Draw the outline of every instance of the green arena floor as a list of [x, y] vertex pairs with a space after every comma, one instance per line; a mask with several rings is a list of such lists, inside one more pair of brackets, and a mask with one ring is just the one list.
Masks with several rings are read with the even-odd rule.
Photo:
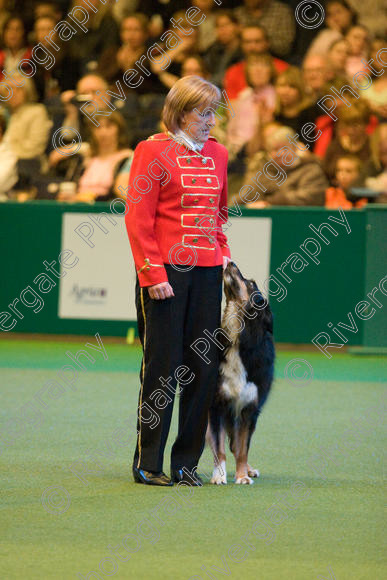
[[[186, 580], [190, 579], [329, 580], [384, 580], [387, 576], [383, 556], [385, 552], [383, 522], [383, 455], [385, 440], [382, 417], [386, 379], [386, 357], [358, 357], [335, 351], [329, 361], [318, 352], [286, 351], [278, 352], [275, 383], [252, 442], [250, 463], [261, 470], [261, 476], [251, 487], [232, 484], [233, 462], [228, 463], [229, 485], [220, 487], [205, 484], [203, 488], [150, 488], [133, 483], [130, 470], [134, 442], [140, 348], [104, 342], [108, 360], [94, 350], [95, 364], [86, 361], [87, 371], [80, 371], [73, 388], [61, 389], [57, 382], [59, 369], [72, 361], [64, 354], [84, 348], [82, 343], [16, 340], [1, 340], [1, 486], [2, 538], [0, 573], [1, 580], [63, 580], [91, 578]], [[306, 359], [313, 367], [313, 380], [285, 380], [284, 369], [293, 358]], [[198, 471], [209, 475], [213, 460], [206, 449]], [[169, 445], [164, 466], [169, 469]], [[170, 441], [177, 429], [174, 421]]]

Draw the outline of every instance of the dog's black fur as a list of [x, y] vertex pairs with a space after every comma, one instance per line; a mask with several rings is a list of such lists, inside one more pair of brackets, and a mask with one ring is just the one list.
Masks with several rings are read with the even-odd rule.
[[253, 483], [252, 477], [258, 477], [259, 472], [248, 465], [247, 456], [252, 435], [255, 429], [258, 417], [267, 398], [273, 381], [275, 352], [273, 338], [273, 319], [270, 307], [260, 292], [254, 280], [245, 279], [235, 264], [230, 262], [224, 273], [224, 287], [226, 298], [226, 305], [222, 320], [222, 333], [220, 341], [223, 345], [217, 389], [209, 414], [209, 424], [207, 439], [214, 452], [215, 467], [211, 482], [219, 484], [227, 483], [225, 468], [225, 434], [229, 436], [230, 447], [236, 459], [236, 483]]

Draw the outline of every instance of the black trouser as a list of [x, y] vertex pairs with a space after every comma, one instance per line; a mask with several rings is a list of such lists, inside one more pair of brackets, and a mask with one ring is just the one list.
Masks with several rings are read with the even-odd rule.
[[[185, 467], [190, 470], [197, 465], [204, 447], [208, 410], [212, 400], [217, 382], [219, 350], [216, 344], [206, 336], [205, 330], [212, 334], [221, 325], [222, 266], [198, 267], [179, 271], [166, 263], [167, 276], [176, 296], [162, 300], [150, 299], [147, 288], [140, 288], [137, 278], [136, 289], [136, 304], [139, 334], [143, 349], [143, 357], [140, 374], [141, 383], [137, 427], [138, 434], [133, 466], [152, 471], [162, 471], [164, 451], [170, 427], [174, 396], [179, 376], [179, 390], [180, 394], [178, 434], [173, 446], [171, 456], [171, 470]], [[191, 346], [197, 339], [205, 339], [208, 344], [201, 341], [197, 348], [202, 352], [210, 347], [205, 355], [200, 356]], [[152, 418], [154, 412], [159, 419]], [[165, 380], [163, 387], [160, 377]], [[186, 371], [181, 365], [188, 367]]]

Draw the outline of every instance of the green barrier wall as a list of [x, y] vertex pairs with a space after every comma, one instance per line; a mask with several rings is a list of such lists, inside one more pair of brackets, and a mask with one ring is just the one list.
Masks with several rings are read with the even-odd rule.
[[[357, 332], [343, 331], [348, 338], [348, 345], [387, 346], [385, 329], [387, 325], [387, 296], [377, 292], [382, 305], [370, 320], [362, 321], [354, 313], [355, 306], [386, 275], [385, 258], [387, 243], [387, 207], [370, 205], [370, 208], [345, 212], [351, 231], [349, 235], [344, 227], [328, 220], [329, 216], [340, 218], [339, 212], [322, 208], [295, 208], [282, 207], [259, 210], [243, 210], [243, 215], [237, 219], [259, 216], [272, 218], [271, 266], [269, 271], [278, 277], [286, 288], [288, 296], [281, 302], [272, 296], [271, 303], [275, 318], [275, 335], [277, 342], [309, 343], [316, 334], [323, 331], [331, 332], [332, 341], [339, 340], [327, 327], [328, 322], [350, 324], [347, 312], [352, 312], [358, 327]], [[57, 260], [61, 247], [61, 225], [63, 212], [110, 212], [107, 204], [86, 205], [82, 204], [72, 205], [41, 201], [22, 204], [7, 202], [0, 205], [0, 222], [2, 246], [2, 281], [0, 293], [0, 308], [3, 312], [26, 286], [31, 284], [36, 275], [44, 270], [43, 261]], [[58, 318], [58, 285], [44, 296], [45, 306], [37, 315], [23, 307], [24, 319], [19, 321], [15, 328], [16, 332], [66, 334], [92, 334], [98, 332], [107, 336], [125, 336], [129, 327], [135, 323], [115, 321], [71, 320]], [[309, 237], [321, 242], [320, 264], [311, 263], [298, 273], [292, 272], [289, 265], [284, 271], [293, 281], [285, 281], [276, 270], [293, 253], [297, 252], [305, 256], [299, 247]], [[338, 236], [325, 232], [330, 244], [326, 246], [308, 226], [319, 227], [324, 221], [336, 229]], [[248, 249], [256, 254], [259, 260], [259, 249]]]

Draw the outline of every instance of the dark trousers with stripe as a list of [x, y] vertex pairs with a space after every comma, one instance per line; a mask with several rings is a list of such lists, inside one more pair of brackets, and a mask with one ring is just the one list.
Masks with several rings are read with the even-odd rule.
[[[143, 358], [140, 373], [140, 389], [137, 426], [138, 436], [133, 466], [152, 471], [162, 471], [164, 451], [171, 423], [174, 396], [178, 381], [180, 395], [178, 433], [171, 452], [171, 469], [192, 468], [197, 466], [204, 447], [208, 410], [213, 398], [217, 380], [220, 350], [214, 341], [209, 340], [206, 329], [212, 336], [221, 323], [222, 266], [185, 268], [181, 265], [178, 270], [166, 263], [167, 276], [176, 296], [162, 300], [150, 299], [147, 288], [140, 288], [137, 278], [136, 289], [136, 303], [139, 334], [143, 349]], [[199, 339], [206, 339], [197, 345], [201, 351], [208, 350], [203, 357], [190, 347]]]

